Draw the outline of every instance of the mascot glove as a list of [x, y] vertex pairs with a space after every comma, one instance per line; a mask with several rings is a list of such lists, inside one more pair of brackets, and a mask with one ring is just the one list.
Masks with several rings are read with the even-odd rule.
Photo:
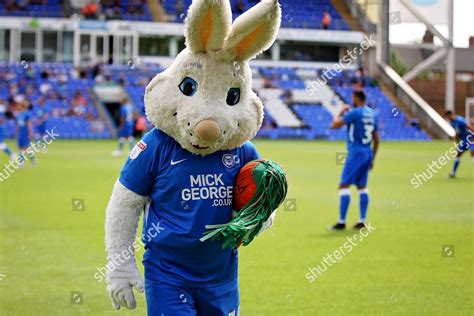
[[134, 288], [139, 292], [144, 292], [144, 282], [138, 271], [134, 256], [123, 262], [117, 262], [109, 257], [109, 262], [108, 267], [115, 267], [115, 269], [108, 269], [106, 276], [107, 289], [114, 309], [118, 310], [122, 306], [131, 309], [136, 308], [136, 302], [132, 288]]
[[256, 236], [258, 236], [262, 234], [265, 231], [271, 228], [272, 227], [275, 220], [276, 214], [276, 209], [269, 217], [262, 225], [262, 226]]
[[[264, 232], [272, 227], [276, 217], [276, 211], [277, 213], [276, 209], [270, 216], [262, 225], [262, 226], [256, 236], [258, 236]], [[233, 210], [232, 213], [232, 217], [234, 218], [238, 216], [238, 211]]]

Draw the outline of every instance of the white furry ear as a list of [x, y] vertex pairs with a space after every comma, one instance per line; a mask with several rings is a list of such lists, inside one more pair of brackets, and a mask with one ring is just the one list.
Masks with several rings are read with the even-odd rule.
[[281, 10], [277, 0], [262, 0], [262, 1], [237, 18], [233, 24], [229, 35], [223, 48], [226, 59], [247, 60], [251, 59], [271, 46], [275, 40], [277, 34], [281, 23]]
[[185, 28], [186, 46], [194, 53], [200, 53], [220, 50], [223, 46], [226, 37], [229, 31], [232, 20], [232, 14], [229, 0], [194, 0], [189, 8], [185, 24]]

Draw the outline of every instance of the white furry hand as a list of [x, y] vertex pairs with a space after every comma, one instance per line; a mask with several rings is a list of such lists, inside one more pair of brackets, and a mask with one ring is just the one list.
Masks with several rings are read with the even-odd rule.
[[[256, 236], [258, 236], [273, 226], [273, 222], [275, 221], [276, 213], [276, 209], [270, 216], [262, 225], [262, 226]], [[238, 216], [238, 211], [232, 210], [232, 218], [234, 218]]]
[[258, 236], [264, 232], [265, 231], [272, 227], [275, 220], [276, 214], [276, 209], [270, 216], [262, 225], [261, 229], [259, 231], [256, 236]]
[[112, 303], [113, 308], [117, 310], [122, 306], [131, 309], [136, 308], [136, 301], [132, 290], [133, 286], [138, 292], [144, 292], [144, 282], [138, 271], [134, 258], [133, 257], [126, 262], [122, 263], [109, 260], [109, 267], [115, 267], [115, 269], [111, 270], [106, 273], [107, 290]]

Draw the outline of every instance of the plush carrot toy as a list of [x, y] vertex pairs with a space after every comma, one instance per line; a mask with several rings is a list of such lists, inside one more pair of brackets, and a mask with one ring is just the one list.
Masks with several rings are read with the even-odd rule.
[[237, 214], [230, 223], [215, 225], [205, 225], [208, 230], [200, 240], [204, 241], [211, 238], [223, 239], [223, 248], [229, 247], [236, 248], [242, 244], [245, 246], [250, 244], [274, 211], [281, 205], [285, 199], [288, 187], [285, 172], [277, 163], [262, 159], [249, 162], [238, 173], [234, 189], [233, 207]]

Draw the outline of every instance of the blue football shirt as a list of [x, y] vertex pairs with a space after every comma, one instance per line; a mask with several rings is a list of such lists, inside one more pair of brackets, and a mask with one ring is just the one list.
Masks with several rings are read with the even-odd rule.
[[48, 106], [44, 105], [45, 106], [39, 106], [35, 107], [34, 113], [37, 118], [42, 120], [46, 118], [46, 116], [50, 113], [50, 109]]
[[347, 126], [347, 146], [349, 154], [353, 153], [354, 154], [362, 152], [371, 152], [371, 145], [373, 138], [373, 132], [377, 130], [378, 126], [375, 113], [371, 108], [365, 106], [363, 107], [357, 107], [352, 109], [342, 117], [343, 120]]
[[451, 123], [451, 125], [455, 130], [458, 137], [462, 140], [466, 140], [468, 135], [470, 134], [470, 131], [466, 122], [464, 118], [463, 117], [458, 115]]
[[16, 121], [18, 129], [18, 139], [21, 140], [25, 140], [25, 141], [29, 140], [29, 134], [28, 123], [31, 119], [31, 112], [27, 110], [24, 111], [19, 113], [18, 113], [16, 117]]
[[237, 250], [222, 249], [222, 241], [215, 240], [199, 241], [205, 231], [205, 225], [228, 223], [232, 217], [232, 196], [235, 179], [240, 168], [248, 162], [260, 158], [255, 148], [249, 141], [237, 149], [216, 152], [204, 157], [193, 154], [183, 148], [172, 138], [156, 128], [146, 134], [140, 142], [134, 147], [121, 173], [120, 182], [130, 190], [140, 195], [151, 197], [151, 202], [145, 214], [142, 239], [145, 244], [144, 265], [147, 278], [181, 286], [206, 287], [215, 284], [221, 284], [235, 280], [237, 276]]
[[4, 129], [5, 117], [6, 107], [2, 105], [0, 105], [0, 143], [3, 143], [4, 141]]
[[132, 123], [133, 125], [134, 119], [134, 111], [133, 107], [129, 102], [121, 107], [120, 112], [121, 117], [125, 119], [123, 120], [127, 123]]

